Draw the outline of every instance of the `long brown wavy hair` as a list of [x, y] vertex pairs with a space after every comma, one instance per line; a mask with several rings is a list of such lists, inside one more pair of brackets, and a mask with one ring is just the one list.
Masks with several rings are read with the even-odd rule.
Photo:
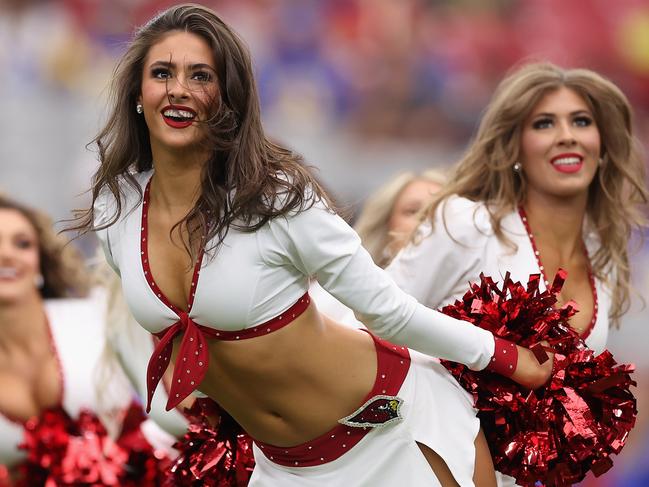
[[12, 210], [17, 212], [27, 219], [36, 232], [38, 244], [40, 267], [39, 271], [43, 277], [43, 285], [39, 290], [43, 298], [81, 297], [87, 294], [89, 282], [85, 266], [80, 252], [65, 239], [54, 231], [52, 221], [48, 216], [41, 212], [23, 205], [7, 197], [0, 194], [0, 210]]
[[602, 163], [594, 180], [589, 189], [587, 212], [588, 220], [601, 242], [601, 246], [591, 258], [592, 271], [600, 279], [607, 280], [609, 269], [615, 269], [615, 280], [609, 283], [613, 293], [610, 317], [612, 325], [619, 326], [620, 317], [628, 310], [631, 285], [629, 259], [627, 245], [633, 229], [648, 226], [641, 207], [647, 203], [649, 195], [646, 183], [646, 171], [640, 145], [633, 133], [632, 109], [626, 97], [617, 86], [595, 72], [585, 69], [564, 69], [546, 62], [527, 64], [511, 72], [499, 85], [483, 116], [476, 134], [464, 156], [454, 168], [448, 183], [437, 193], [426, 214], [432, 222], [438, 205], [453, 194], [486, 204], [496, 236], [505, 243], [513, 245], [504, 235], [501, 224], [503, 217], [523, 203], [526, 196], [526, 181], [513, 170], [513, 166], [519, 158], [523, 125], [531, 111], [545, 94], [562, 87], [570, 88], [583, 97], [592, 112], [601, 137]]
[[[212, 49], [219, 93], [208, 112], [213, 114], [204, 124], [210, 155], [203, 168], [201, 193], [194, 207], [178, 224], [190, 229], [190, 241], [197, 235], [204, 235], [218, 247], [231, 227], [244, 231], [255, 231], [271, 219], [291, 211], [304, 209], [320, 198], [331, 208], [330, 201], [299, 155], [270, 141], [264, 133], [261, 122], [259, 101], [249, 52], [238, 35], [209, 8], [193, 4], [182, 4], [165, 10], [137, 30], [128, 48], [115, 69], [110, 90], [111, 109], [106, 124], [94, 140], [99, 152], [100, 166], [93, 178], [92, 193], [93, 204], [102, 190], [109, 189], [117, 201], [115, 215], [102, 227], [93, 227], [93, 208], [76, 212], [76, 223], [67, 229], [84, 232], [104, 228], [118, 221], [123, 208], [122, 179], [142, 195], [142, 191], [132, 173], [150, 170], [153, 166], [148, 129], [142, 116], [136, 113], [135, 107], [141, 90], [144, 62], [151, 47], [172, 31], [189, 32], [202, 38]], [[191, 255], [195, 249], [186, 246]]]

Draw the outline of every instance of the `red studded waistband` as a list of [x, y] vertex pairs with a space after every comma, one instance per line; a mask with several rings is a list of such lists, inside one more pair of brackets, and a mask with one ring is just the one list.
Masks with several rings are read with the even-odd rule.
[[254, 440], [256, 444], [270, 461], [283, 466], [294, 467], [304, 467], [324, 464], [336, 460], [356, 445], [375, 426], [384, 426], [389, 423], [400, 419], [399, 410], [401, 400], [396, 397], [407, 375], [410, 364], [410, 354], [406, 347], [398, 346], [370, 334], [374, 339], [377, 355], [377, 373], [373, 387], [359, 408], [355, 412], [340, 420], [338, 424], [326, 433], [303, 444], [291, 447], [280, 447]]

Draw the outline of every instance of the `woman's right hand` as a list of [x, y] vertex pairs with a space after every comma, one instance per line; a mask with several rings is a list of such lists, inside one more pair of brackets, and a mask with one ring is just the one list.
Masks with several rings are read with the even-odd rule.
[[[542, 364], [540, 364], [534, 353], [530, 349], [523, 347], [517, 345], [518, 356], [518, 360], [515, 372], [511, 375], [511, 379], [527, 388], [535, 389], [544, 385], [550, 378], [552, 371], [554, 360], [554, 353], [548, 353], [549, 359]], [[543, 341], [539, 343], [544, 346], [548, 346], [547, 342]]]

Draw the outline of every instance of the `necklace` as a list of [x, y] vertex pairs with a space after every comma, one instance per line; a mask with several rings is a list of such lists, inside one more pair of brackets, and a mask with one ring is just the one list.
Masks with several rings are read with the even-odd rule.
[[[594, 277], [590, 263], [590, 260], [586, 246], [583, 245], [584, 252], [586, 256], [589, 282], [593, 298], [593, 309], [592, 318], [588, 326], [581, 335], [581, 338], [585, 340], [590, 334], [597, 320], [598, 306], [598, 300], [596, 286]], [[549, 281], [542, 263], [540, 253], [538, 249], [525, 212], [521, 205], [518, 210], [520, 216], [531, 244], [539, 269], [541, 272], [546, 288], [549, 288]]]

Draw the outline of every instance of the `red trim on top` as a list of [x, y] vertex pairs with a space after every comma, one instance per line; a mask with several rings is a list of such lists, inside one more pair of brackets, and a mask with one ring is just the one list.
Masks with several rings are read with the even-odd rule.
[[[226, 341], [232, 341], [249, 339], [268, 334], [278, 330], [289, 324], [306, 310], [311, 302], [308, 292], [302, 296], [288, 309], [281, 314], [263, 323], [250, 328], [232, 331], [213, 328], [194, 323], [200, 330], [211, 338]], [[169, 328], [155, 334], [155, 336], [161, 339], [168, 333]]]
[[[151, 180], [149, 180], [144, 191], [142, 207], [141, 232], [141, 260], [145, 278], [151, 289], [158, 298], [162, 302], [179, 316], [183, 311], [173, 304], [165, 295], [155, 282], [149, 265], [148, 248], [148, 211]], [[197, 259], [194, 268], [191, 285], [191, 291], [188, 300], [187, 314], [191, 311], [194, 299], [204, 252], [202, 246]]]
[[170, 362], [174, 339], [179, 333], [183, 335], [175, 365], [166, 408], [167, 411], [173, 409], [198, 387], [204, 378], [209, 364], [209, 355], [206, 344], [206, 336], [221, 340], [243, 340], [271, 333], [287, 325], [304, 312], [310, 304], [310, 298], [307, 292], [288, 309], [278, 316], [255, 327], [234, 331], [219, 330], [195, 323], [189, 316], [195, 296], [204, 251], [202, 247], [194, 269], [187, 311], [183, 311], [170, 302], [155, 282], [149, 265], [148, 250], [148, 214], [150, 187], [151, 180], [148, 181], [143, 195], [141, 229], [141, 260], [145, 278], [151, 289], [161, 301], [178, 316], [178, 321], [155, 335], [161, 339], [155, 347], [147, 368], [147, 413], [150, 412], [152, 397]]
[[[598, 298], [594, 276], [592, 270], [590, 259], [586, 245], [582, 243], [587, 262], [588, 277], [593, 298], [593, 309], [591, 321], [580, 337], [584, 340], [590, 335], [597, 321], [598, 307]], [[525, 211], [521, 205], [518, 211], [529, 238], [539, 268], [542, 274], [547, 289], [549, 289], [549, 281], [542, 263], [540, 253], [538, 249], [525, 212]]]
[[179, 348], [166, 407], [167, 411], [174, 408], [200, 385], [206, 373], [209, 362], [209, 355], [206, 344], [206, 337], [222, 340], [242, 340], [256, 337], [271, 333], [289, 324], [306, 310], [310, 303], [310, 296], [306, 293], [287, 310], [277, 317], [254, 327], [237, 331], [228, 331], [218, 330], [195, 323], [185, 312], [181, 312], [177, 322], [156, 335], [160, 337], [160, 341], [155, 348], [147, 368], [147, 412], [150, 412], [151, 403], [154, 391], [162, 378], [170, 362], [173, 345], [173, 340], [178, 334], [183, 333], [183, 337]]
[[[292, 467], [305, 467], [319, 465], [333, 461], [339, 458], [354, 447], [372, 428], [347, 426], [339, 423], [333, 428], [315, 439], [293, 447], [279, 447], [255, 440], [255, 442], [269, 460], [280, 465]], [[375, 396], [381, 395], [396, 396], [406, 378], [410, 365], [410, 356], [407, 347], [398, 346], [377, 337], [368, 332], [374, 340], [377, 354], [377, 371], [375, 381], [371, 390], [360, 404], [364, 404]]]
[[48, 319], [46, 315], [46, 323], [48, 335], [50, 342], [51, 349], [55, 359], [59, 377], [60, 381], [60, 388], [58, 402], [57, 406], [63, 407], [63, 403], [65, 395], [65, 380], [62, 363], [60, 357], [56, 344], [49, 319]]
[[[65, 382], [62, 363], [60, 357], [52, 331], [50, 322], [46, 314], [45, 317], [45, 322], [51, 351], [54, 356], [58, 373], [60, 383], [59, 396], [56, 403], [53, 407], [58, 407], [63, 408], [63, 403], [65, 391]], [[11, 422], [23, 426], [30, 418], [23, 420], [6, 413], [0, 412], [0, 416], [4, 417]]]

